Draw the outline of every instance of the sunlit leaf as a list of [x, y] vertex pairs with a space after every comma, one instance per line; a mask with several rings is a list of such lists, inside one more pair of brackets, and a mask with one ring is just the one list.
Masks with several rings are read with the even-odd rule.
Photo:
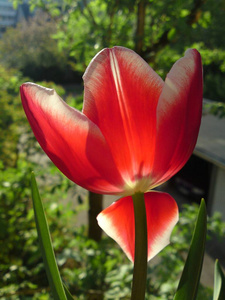
[[72, 296], [67, 287], [63, 282], [63, 285], [67, 299], [68, 300], [74, 300], [73, 296]]
[[207, 217], [206, 208], [204, 200], [202, 200], [201, 203], [195, 228], [190, 247], [188, 255], [184, 268], [178, 287], [177, 291], [175, 295], [174, 300], [192, 300], [196, 299], [198, 288], [201, 273], [204, 254], [206, 236], [207, 228]]
[[[31, 179], [32, 196], [36, 223], [41, 250], [47, 275], [53, 296], [54, 300], [67, 300], [66, 294], [63, 285], [59, 272], [56, 262], [55, 256], [53, 250], [49, 230], [42, 203], [39, 194], [34, 174], [32, 172]], [[73, 299], [72, 297], [67, 299]]]
[[213, 300], [221, 300], [225, 299], [225, 277], [223, 273], [222, 269], [217, 259], [215, 263], [214, 276], [214, 287]]

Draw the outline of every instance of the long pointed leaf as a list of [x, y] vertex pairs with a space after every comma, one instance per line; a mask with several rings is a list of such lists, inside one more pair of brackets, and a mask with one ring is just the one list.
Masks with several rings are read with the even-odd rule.
[[188, 255], [184, 268], [178, 287], [177, 291], [175, 295], [174, 300], [192, 300], [196, 299], [201, 272], [204, 254], [206, 236], [207, 228], [207, 217], [206, 208], [204, 200], [202, 200], [199, 211], [197, 220]]
[[63, 285], [67, 299], [68, 300], [74, 300], [73, 296], [72, 296], [67, 287], [63, 282]]
[[32, 172], [31, 179], [32, 197], [36, 224], [37, 228], [40, 245], [41, 250], [47, 275], [53, 296], [54, 300], [67, 300], [65, 292], [59, 272], [56, 262], [51, 241], [49, 230], [42, 203], [39, 194], [34, 174]]
[[225, 298], [225, 277], [218, 261], [217, 259], [215, 263], [214, 278], [214, 287], [213, 300], [224, 300]]

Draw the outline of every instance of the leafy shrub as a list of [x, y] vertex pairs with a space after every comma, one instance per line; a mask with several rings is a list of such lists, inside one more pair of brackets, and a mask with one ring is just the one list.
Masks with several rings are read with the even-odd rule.
[[[0, 104], [1, 108], [0, 113], [0, 159], [3, 163], [5, 167], [16, 167], [18, 156], [21, 149], [28, 154], [32, 155], [34, 151], [41, 148], [37, 144], [24, 113], [19, 94], [19, 88], [21, 84], [31, 80], [28, 78], [23, 76], [21, 72], [15, 69], [7, 68], [0, 64]], [[61, 97], [66, 96], [66, 90], [61, 86], [57, 85], [53, 82], [42, 81], [38, 84], [51, 88], [54, 88]], [[81, 98], [77, 103], [71, 92], [65, 98], [76, 107], [81, 108]]]
[[[132, 276], [132, 266], [117, 245], [110, 238], [105, 238], [99, 243], [89, 240], [86, 233], [86, 228], [74, 228], [75, 217], [78, 210], [76, 206], [65, 205], [65, 200], [71, 187], [71, 182], [64, 177], [53, 167], [37, 165], [29, 161], [37, 151], [36, 142], [25, 118], [18, 93], [19, 85], [26, 80], [20, 72], [0, 67], [0, 103], [2, 108], [0, 122], [0, 169], [1, 173], [0, 182], [0, 238], [1, 242], [0, 261], [1, 278], [0, 287], [0, 296], [2, 300], [7, 299], [18, 300], [41, 299], [45, 300], [50, 299], [48, 284], [39, 249], [30, 196], [30, 173], [33, 169], [37, 170], [42, 199], [44, 203], [59, 267], [65, 282], [73, 294], [79, 299], [86, 299], [95, 293], [106, 299], [129, 299]], [[182, 269], [190, 242], [195, 219], [197, 215], [197, 205], [187, 205], [181, 213], [179, 223], [175, 229], [172, 238], [172, 243], [159, 254], [159, 263], [154, 265], [149, 262], [147, 292], [146, 299], [170, 300], [177, 286], [177, 281]], [[81, 91], [66, 90], [52, 83], [40, 83], [49, 87], [54, 87], [61, 96], [65, 97], [69, 104], [81, 109], [82, 103]], [[224, 236], [224, 226], [217, 214], [208, 220], [209, 231], [218, 236]], [[201, 286], [198, 297], [207, 300], [212, 298], [212, 290]], [[24, 153], [18, 152], [19, 146], [21, 151], [20, 133], [27, 134], [29, 141], [23, 149]], [[45, 175], [51, 173], [51, 179]]]
[[[17, 161], [17, 168], [13, 168], [1, 169], [0, 214], [0, 224], [1, 230], [0, 235], [0, 239], [4, 245], [1, 249], [0, 256], [0, 268], [1, 272], [0, 293], [1, 299], [7, 299], [11, 295], [18, 295], [16, 299], [20, 299], [20, 294], [32, 296], [31, 295], [48, 289], [48, 284], [43, 265], [38, 243], [33, 211], [30, 195], [30, 174], [35, 165], [30, 163], [26, 163], [24, 159]], [[75, 211], [71, 209], [65, 213], [65, 205], [55, 202], [55, 198], [63, 198], [71, 185], [70, 181], [61, 176], [57, 170], [54, 184], [49, 184], [47, 188], [43, 190], [46, 207], [46, 212], [48, 216], [51, 232], [54, 239], [54, 245], [56, 253], [60, 253], [62, 249], [66, 249], [67, 245], [73, 237], [73, 232], [68, 229], [67, 221], [69, 216], [74, 217]], [[44, 173], [39, 165], [39, 181], [45, 180]], [[51, 201], [49, 201], [49, 197], [45, 194], [51, 195]]]
[[19, 86], [24, 82], [28, 80], [22, 76], [21, 72], [13, 69], [7, 69], [0, 65], [0, 104], [1, 108], [0, 113], [0, 160], [2, 160], [5, 166], [15, 166], [18, 154], [18, 150], [17, 146], [19, 141], [19, 127], [25, 124], [25, 116], [22, 110], [21, 102], [19, 96]]
[[0, 41], [0, 62], [7, 68], [15, 68], [21, 71], [24, 75], [29, 77], [36, 81], [45, 80], [63, 83], [68, 81], [77, 80], [81, 81], [81, 77], [78, 73], [77, 75], [72, 71], [68, 62], [68, 55], [66, 51], [58, 51], [57, 43], [51, 36], [56, 32], [57, 24], [55, 21], [50, 21], [49, 16], [42, 12], [35, 15], [35, 17], [25, 20], [18, 24], [16, 28], [8, 28], [4, 34]]
[[[88, 239], [85, 227], [78, 228], [74, 227], [76, 210], [70, 206], [66, 207], [61, 203], [57, 203], [55, 198], [63, 200], [71, 187], [71, 183], [57, 172], [54, 167], [51, 176], [55, 175], [55, 182], [47, 185], [40, 181], [42, 177], [46, 184], [46, 176], [39, 170], [39, 180], [41, 184], [41, 193], [44, 203], [58, 263], [64, 281], [77, 299], [87, 299], [93, 295], [104, 295], [104, 299], [129, 299], [132, 276], [132, 266], [116, 243], [106, 236], [100, 243]], [[33, 213], [30, 200], [29, 177], [29, 172], [32, 166], [24, 162], [19, 162], [16, 176], [13, 168], [3, 171], [4, 175], [3, 187], [0, 202], [1, 228], [2, 228], [1, 237], [5, 245], [0, 255], [2, 275], [3, 280], [0, 284], [0, 294], [3, 300], [10, 296], [14, 299], [50, 299], [47, 281], [38, 245]], [[178, 280], [183, 268], [184, 262], [189, 246], [198, 209], [197, 205], [185, 205], [180, 215], [180, 220], [173, 233], [170, 245], [159, 254], [157, 263], [149, 263], [146, 299], [154, 299], [167, 300], [172, 299], [177, 286]], [[208, 220], [209, 233], [213, 233], [220, 237], [224, 236], [225, 227], [218, 215], [215, 215]], [[212, 298], [212, 290], [206, 287], [201, 286], [199, 292], [198, 299], [204, 299], [208, 300]]]

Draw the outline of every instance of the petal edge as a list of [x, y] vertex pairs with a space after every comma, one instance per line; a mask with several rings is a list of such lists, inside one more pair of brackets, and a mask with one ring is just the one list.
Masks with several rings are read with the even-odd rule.
[[103, 193], [120, 194], [122, 191], [123, 182], [119, 173], [113, 161], [110, 150], [99, 128], [83, 114], [77, 110], [67, 105], [57, 94], [54, 90], [45, 88], [41, 86], [31, 83], [25, 83], [20, 88], [22, 103], [26, 114], [32, 129], [38, 141], [43, 149], [56, 166], [71, 180], [83, 187], [97, 193]]
[[[156, 255], [169, 243], [170, 236], [173, 229], [178, 220], [178, 208], [174, 199], [168, 193], [154, 192], [150, 192], [145, 194], [144, 194], [146, 209], [148, 233], [148, 260], [152, 259]], [[134, 233], [135, 232], [134, 225], [134, 218], [133, 201], [131, 195], [120, 199], [104, 210], [98, 215], [97, 219], [100, 227], [112, 238], [117, 242], [130, 260], [134, 261], [134, 246], [135, 242]]]

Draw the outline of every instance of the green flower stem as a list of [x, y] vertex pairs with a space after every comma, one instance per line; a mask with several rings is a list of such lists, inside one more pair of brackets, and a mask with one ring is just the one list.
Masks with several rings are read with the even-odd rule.
[[147, 226], [146, 213], [144, 197], [144, 193], [137, 193], [132, 196], [134, 208], [135, 224], [135, 252], [134, 261], [133, 280], [132, 289], [131, 300], [144, 300], [145, 298], [146, 283], [147, 273], [147, 252], [148, 248], [147, 241]]

